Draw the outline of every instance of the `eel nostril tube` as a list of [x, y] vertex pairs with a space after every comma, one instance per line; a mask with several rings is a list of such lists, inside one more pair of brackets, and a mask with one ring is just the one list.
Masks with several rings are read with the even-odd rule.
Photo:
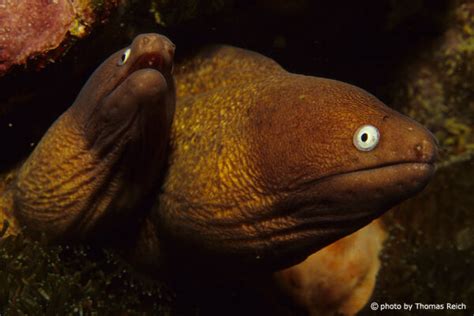
[[421, 142], [416, 144], [414, 147], [415, 153], [417, 158], [423, 161], [429, 162], [433, 162], [437, 160], [438, 154], [437, 146], [436, 142], [433, 137], [433, 141], [426, 140], [422, 140]]
[[150, 39], [148, 36], [143, 36], [142, 40], [142, 44], [145, 45], [147, 45], [149, 43]]
[[422, 144], [419, 143], [414, 146], [414, 147], [416, 154], [416, 155], [418, 158], [422, 158], [423, 156], [423, 148]]

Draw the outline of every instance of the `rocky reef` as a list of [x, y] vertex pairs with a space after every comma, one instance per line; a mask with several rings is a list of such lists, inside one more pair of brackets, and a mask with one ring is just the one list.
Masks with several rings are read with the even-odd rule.
[[447, 162], [459, 159], [459, 156], [467, 157], [474, 152], [474, 42], [474, 3], [470, 1], [452, 1], [450, 10], [445, 19], [446, 28], [441, 36], [432, 43], [428, 44], [419, 54], [404, 67], [398, 87], [393, 88], [393, 104], [429, 128], [437, 137], [443, 150], [442, 161]]
[[4, 75], [15, 65], [24, 65], [28, 62], [35, 68], [42, 68], [49, 62], [53, 62], [64, 54], [78, 38], [82, 38], [89, 34], [95, 24], [104, 22], [112, 10], [117, 7], [119, 0], [98, 1], [88, 0], [75, 1], [67, 0], [60, 0], [48, 1], [36, 0], [14, 1], [8, 0], [0, 2], [0, 76]]
[[[464, 162], [454, 163], [450, 167], [439, 169], [432, 182], [423, 193], [388, 213], [383, 219], [389, 224], [389, 238], [382, 253], [382, 268], [379, 274], [379, 281], [371, 301], [382, 303], [455, 303], [465, 303], [470, 311], [474, 304], [474, 284], [468, 273], [474, 269], [474, 219], [472, 215], [474, 200], [472, 193], [472, 175], [474, 171], [474, 160], [469, 160]], [[444, 310], [442, 315], [458, 315], [467, 312], [456, 310]], [[413, 315], [413, 311], [391, 311], [387, 312], [398, 315]], [[368, 307], [362, 315], [374, 315]], [[417, 310], [414, 314], [423, 315], [427, 311]]]
[[[466, 272], [474, 270], [474, 224], [472, 191], [474, 187], [471, 176], [474, 171], [474, 79], [474, 3], [470, 1], [449, 1], [446, 14], [436, 16], [443, 26], [439, 36], [420, 43], [420, 49], [412, 58], [408, 59], [398, 73], [397, 83], [391, 85], [388, 93], [393, 105], [429, 128], [440, 142], [441, 156], [434, 179], [423, 193], [387, 213], [383, 218], [389, 229], [389, 238], [382, 253], [382, 267], [372, 301], [382, 303], [442, 303], [464, 303], [470, 311], [474, 306], [474, 284], [470, 278], [466, 278]], [[425, 314], [423, 310], [410, 311], [387, 311], [388, 314], [404, 315]], [[444, 309], [443, 314], [457, 315], [466, 311]], [[373, 311], [367, 306], [362, 315], [372, 315]]]
[[162, 283], [152, 282], [138, 275], [115, 253], [105, 250], [99, 250], [84, 246], [67, 246], [47, 247], [43, 241], [33, 241], [25, 239], [21, 236], [14, 237], [0, 238], [0, 312], [4, 315], [51, 315], [132, 314], [145, 313], [151, 315], [169, 315], [175, 310], [173, 293]]
[[[383, 219], [390, 234], [381, 257], [382, 267], [371, 301], [382, 303], [444, 302], [465, 303], [471, 312], [474, 307], [474, 283], [467, 277], [474, 267], [474, 226], [472, 189], [474, 185], [471, 177], [474, 169], [474, 2], [470, 0], [363, 1], [347, 5], [342, 11], [339, 4], [321, 1], [279, 1], [236, 2], [223, 0], [151, 1], [133, 1], [129, 11], [121, 7], [128, 1], [48, 1], [0, 1], [0, 78], [0, 142], [5, 150], [0, 157], [0, 170], [4, 171], [25, 157], [54, 119], [69, 106], [80, 87], [97, 64], [139, 32], [165, 32], [177, 45], [178, 58], [184, 59], [195, 47], [212, 42], [223, 42], [258, 51], [275, 59], [291, 71], [343, 80], [360, 86], [427, 126], [438, 138], [442, 151], [441, 160], [434, 181], [422, 194], [391, 211]], [[175, 297], [162, 294], [156, 287], [150, 296], [143, 291], [149, 284], [129, 280], [129, 266], [89, 248], [75, 250], [51, 249], [39, 243], [31, 243], [20, 238], [0, 241], [0, 313], [16, 310], [25, 313], [33, 311], [75, 312], [58, 308], [64, 304], [85, 312], [119, 311], [114, 302], [120, 300], [124, 310], [133, 313], [159, 312], [176, 314]], [[221, 294], [214, 304], [241, 311], [266, 310], [248, 287], [240, 287]], [[191, 306], [184, 314], [206, 313], [209, 307]], [[93, 29], [120, 10], [121, 17], [98, 28]], [[11, 68], [25, 63], [32, 69], [43, 68], [40, 73], [23, 71], [23, 66]], [[47, 21], [38, 13], [42, 8], [52, 19]], [[360, 314], [375, 315], [367, 306]], [[2, 23], [18, 27], [6, 30]], [[20, 19], [26, 12], [31, 16], [27, 19]]]

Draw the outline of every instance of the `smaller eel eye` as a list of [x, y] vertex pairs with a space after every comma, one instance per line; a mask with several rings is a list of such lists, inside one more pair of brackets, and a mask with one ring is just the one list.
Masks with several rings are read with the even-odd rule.
[[380, 134], [377, 128], [371, 125], [364, 125], [359, 127], [355, 133], [353, 137], [353, 143], [356, 148], [361, 151], [371, 151], [376, 147], [379, 142], [380, 138]]
[[127, 48], [121, 56], [119, 62], [118, 60], [118, 65], [120, 66], [125, 64], [129, 57], [131, 50], [130, 48]]

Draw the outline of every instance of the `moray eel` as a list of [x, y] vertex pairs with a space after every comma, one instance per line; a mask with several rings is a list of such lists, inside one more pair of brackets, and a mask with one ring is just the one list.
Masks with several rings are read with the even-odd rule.
[[296, 264], [323, 247], [363, 227], [392, 207], [423, 189], [433, 174], [438, 145], [432, 134], [421, 125], [386, 106], [376, 98], [360, 88], [338, 81], [289, 73], [274, 61], [256, 53], [228, 46], [213, 46], [203, 50], [176, 68], [177, 108], [172, 129], [169, 168], [156, 204], [151, 212], [145, 239], [161, 242], [157, 253], [168, 255], [172, 263], [180, 262], [187, 269], [190, 263], [213, 270], [232, 265], [245, 269], [281, 269]]
[[125, 238], [119, 233], [134, 226], [138, 227], [140, 208], [147, 196], [154, 192], [164, 165], [175, 103], [175, 88], [171, 73], [175, 46], [166, 37], [155, 34], [144, 34], [136, 37], [130, 46], [117, 52], [104, 61], [91, 76], [69, 109], [59, 117], [46, 133], [31, 155], [21, 167], [3, 196], [3, 200], [10, 199], [11, 210], [3, 210], [13, 222], [12, 233], [18, 229], [14, 226], [26, 226], [28, 234], [43, 233], [51, 241], [89, 238], [96, 234], [103, 238]]
[[[12, 181], [10, 195], [13, 202], [13, 217], [32, 231], [45, 233], [50, 240], [86, 239], [92, 236], [129, 241], [136, 252], [132, 257], [147, 264], [164, 263], [179, 268], [203, 267], [221, 269], [227, 274], [235, 268], [272, 271], [294, 265], [321, 248], [361, 228], [393, 206], [423, 189], [433, 173], [437, 147], [433, 136], [422, 126], [389, 108], [373, 96], [358, 88], [338, 81], [289, 73], [272, 60], [253, 52], [226, 46], [208, 47], [176, 69], [176, 112], [172, 121], [175, 96], [171, 71], [173, 45], [160, 35], [139, 35], [129, 48], [118, 52], [105, 61], [91, 77], [72, 106], [53, 125]], [[144, 202], [155, 195], [155, 203], [149, 207]], [[139, 235], [123, 235], [135, 227]], [[168, 163], [165, 171], [162, 167], [166, 157]]]

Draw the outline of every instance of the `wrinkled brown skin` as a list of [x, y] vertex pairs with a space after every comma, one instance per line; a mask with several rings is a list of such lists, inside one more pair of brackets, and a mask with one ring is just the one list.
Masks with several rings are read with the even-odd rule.
[[79, 94], [73, 105], [55, 122], [21, 168], [12, 184], [13, 213], [20, 225], [25, 226], [28, 233], [43, 233], [52, 241], [89, 238], [97, 233], [102, 239], [126, 237], [119, 232], [138, 227], [142, 203], [156, 189], [165, 159], [175, 101], [174, 83], [171, 74], [174, 46], [167, 38], [157, 34], [143, 34], [136, 37], [130, 47], [130, 55], [124, 64], [119, 63], [126, 49], [120, 50], [105, 60], [91, 76]]
[[[288, 73], [272, 60], [256, 53], [225, 46], [213, 46], [202, 51], [189, 61], [176, 69], [177, 95], [177, 108], [172, 130], [169, 169], [160, 194], [143, 234], [141, 247], [148, 242], [148, 253], [158, 252], [174, 265], [189, 269], [206, 267], [212, 270], [230, 266], [265, 270], [280, 269], [294, 265], [328, 244], [361, 228], [396, 204], [412, 196], [423, 189], [433, 174], [437, 147], [433, 136], [421, 125], [389, 108], [373, 96], [358, 88], [338, 81]], [[365, 123], [377, 126], [382, 138], [374, 150], [367, 152], [358, 151], [352, 143], [354, 132]], [[160, 241], [159, 249], [153, 250], [152, 241]]]

